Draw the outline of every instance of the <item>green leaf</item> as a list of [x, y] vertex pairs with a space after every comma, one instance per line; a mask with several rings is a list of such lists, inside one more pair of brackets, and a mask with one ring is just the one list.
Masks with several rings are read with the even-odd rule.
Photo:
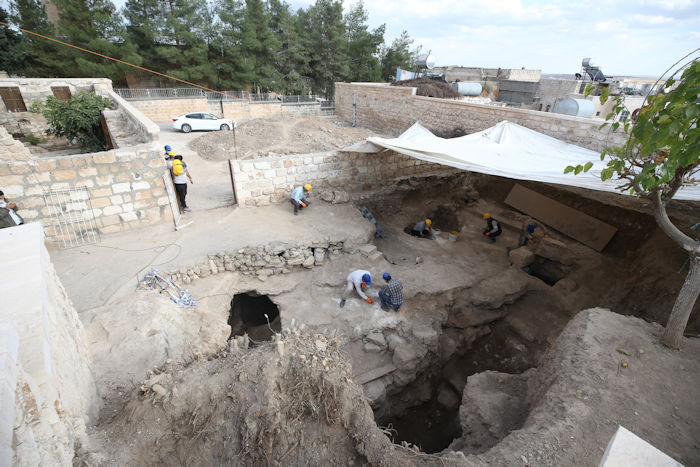
[[595, 87], [593, 84], [588, 84], [585, 89], [584, 94], [585, 97], [587, 97], [594, 91]]
[[580, 165], [578, 165], [575, 167], [574, 174], [577, 175], [583, 170], [583, 167]]
[[564, 174], [566, 174], [570, 173], [576, 169], [572, 166], [567, 166], [564, 171]]
[[611, 126], [612, 131], [614, 132], [619, 128], [620, 124], [620, 122], [614, 122]]
[[593, 165], [593, 163], [589, 161], [584, 166], [583, 170], [584, 172], [588, 172]]
[[662, 125], [667, 122], [671, 120], [671, 116], [667, 114], [663, 114], [665, 115], [660, 116], [657, 121], [657, 124]]
[[608, 125], [608, 122], [607, 122], [603, 123], [603, 124], [599, 126], [599, 131], [601, 130]]
[[604, 87], [602, 90], [600, 97], [600, 101], [601, 105], [604, 105], [607, 101], [609, 97], [609, 93], [610, 93], [609, 87]]

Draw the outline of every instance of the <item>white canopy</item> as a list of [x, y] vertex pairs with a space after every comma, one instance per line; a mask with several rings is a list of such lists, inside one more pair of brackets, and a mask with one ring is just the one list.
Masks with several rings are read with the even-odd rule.
[[[359, 152], [377, 152], [385, 148], [420, 159], [465, 170], [510, 178], [574, 186], [596, 190], [621, 193], [616, 188], [621, 182], [614, 179], [604, 182], [600, 179], [600, 171], [607, 166], [600, 159], [600, 153], [570, 144], [510, 122], [503, 121], [492, 127], [483, 131], [456, 138], [446, 139], [436, 136], [417, 122], [399, 137], [391, 139], [375, 137], [367, 137], [367, 142], [348, 147], [344, 151]], [[699, 201], [700, 197], [700, 185], [685, 186], [678, 191], [674, 199]], [[563, 173], [567, 165], [585, 164], [590, 161], [594, 165], [588, 172], [577, 175]]]

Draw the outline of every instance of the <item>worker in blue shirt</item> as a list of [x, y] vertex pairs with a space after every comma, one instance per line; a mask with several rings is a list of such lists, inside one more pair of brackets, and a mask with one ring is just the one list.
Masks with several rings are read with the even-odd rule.
[[309, 184], [305, 184], [305, 185], [297, 187], [292, 191], [291, 198], [291, 203], [294, 208], [294, 215], [298, 215], [298, 210], [308, 206], [309, 202], [307, 195], [313, 187]]

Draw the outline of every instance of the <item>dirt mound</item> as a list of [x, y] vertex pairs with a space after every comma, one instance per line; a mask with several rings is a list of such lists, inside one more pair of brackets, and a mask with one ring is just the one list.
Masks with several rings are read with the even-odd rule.
[[304, 336], [296, 332], [277, 336], [275, 341], [248, 351], [243, 337], [233, 340], [228, 350], [203, 361], [197, 361], [186, 367], [154, 375], [130, 396], [134, 399], [113, 419], [96, 427], [89, 446], [82, 446], [81, 465], [349, 465], [358, 464], [385, 465], [415, 465], [424, 455], [392, 444], [374, 422], [373, 415], [360, 386], [353, 381], [350, 367], [339, 352], [340, 339], [320, 335]]
[[442, 98], [448, 98], [452, 99], [462, 97], [457, 90], [447, 83], [429, 78], [417, 78], [415, 79], [399, 81], [392, 83], [393, 86], [413, 87], [417, 87], [416, 95], [420, 96]]
[[342, 148], [353, 144], [374, 133], [366, 129], [345, 127], [330, 121], [317, 121], [306, 118], [290, 116], [277, 116], [254, 119], [239, 123], [235, 129], [236, 149], [232, 132], [224, 131], [209, 132], [190, 142], [190, 148], [196, 151], [200, 157], [209, 160], [250, 159], [272, 156], [282, 154], [299, 154], [319, 152]]

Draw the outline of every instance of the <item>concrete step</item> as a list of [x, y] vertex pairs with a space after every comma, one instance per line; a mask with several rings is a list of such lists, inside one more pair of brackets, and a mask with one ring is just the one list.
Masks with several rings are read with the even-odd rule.
[[383, 257], [383, 253], [379, 251], [375, 251], [369, 255], [368, 258], [373, 261]]

